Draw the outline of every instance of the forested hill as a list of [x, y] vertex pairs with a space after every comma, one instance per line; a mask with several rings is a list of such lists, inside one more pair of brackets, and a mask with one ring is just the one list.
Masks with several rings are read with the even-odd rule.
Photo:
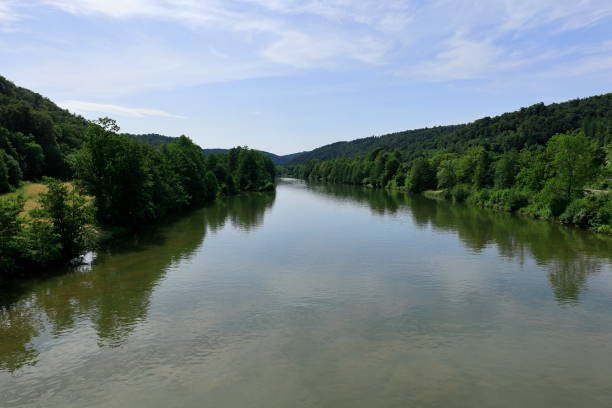
[[[85, 139], [85, 131], [89, 123], [86, 119], [61, 108], [47, 98], [39, 94], [18, 86], [0, 75], [0, 194], [18, 186], [22, 180], [39, 180], [44, 176], [66, 179], [73, 177], [68, 162], [75, 152], [82, 146]], [[144, 141], [154, 146], [171, 143], [178, 140], [177, 138], [154, 134], [127, 135]], [[290, 156], [286, 158], [262, 151], [277, 164], [285, 164]], [[230, 150], [224, 150], [225, 154]]]
[[610, 134], [612, 127], [612, 92], [608, 94], [547, 105], [541, 103], [509, 113], [494, 117], [486, 117], [465, 125], [444, 126], [405, 131], [381, 136], [358, 139], [348, 142], [338, 142], [318, 148], [300, 155], [290, 160], [287, 164], [302, 164], [315, 159], [326, 160], [342, 157], [350, 157], [364, 155], [377, 148], [389, 151], [399, 150], [407, 160], [436, 151], [462, 152], [472, 146], [481, 145], [492, 151], [501, 152], [537, 144], [545, 144], [553, 135], [578, 129], [583, 129], [589, 138], [599, 138], [602, 143], [605, 134]]
[[60, 177], [65, 176], [68, 170], [65, 160], [67, 156], [82, 144], [85, 130], [88, 123], [84, 118], [74, 115], [59, 107], [48, 99], [35, 92], [17, 86], [0, 75], [0, 162], [8, 173], [13, 185], [17, 184], [21, 179], [34, 179], [44, 175]]
[[[177, 140], [179, 138], [157, 134], [142, 134], [138, 135], [130, 134], [126, 134], [130, 137], [142, 140], [154, 146], [158, 146], [171, 143]], [[277, 165], [284, 165], [286, 164], [303, 153], [297, 153], [281, 156], [269, 152], [258, 150], [258, 151], [272, 159], [273, 163]], [[215, 148], [211, 149], [207, 149], [203, 148], [202, 150], [206, 155], [213, 154], [225, 154], [229, 153], [230, 149]]]
[[[258, 150], [258, 151], [267, 156], [272, 160], [274, 164], [282, 166], [287, 164], [304, 153], [305, 152], [291, 154], [282, 156], [272, 153], [264, 151]], [[203, 149], [205, 154], [224, 154], [230, 151], [227, 149]]]

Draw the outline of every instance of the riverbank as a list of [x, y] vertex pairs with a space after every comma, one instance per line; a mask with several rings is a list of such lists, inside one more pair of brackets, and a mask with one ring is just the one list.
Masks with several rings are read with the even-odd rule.
[[[371, 184], [361, 185], [367, 188], [401, 192], [421, 195], [429, 199], [449, 201], [456, 203], [464, 203], [478, 207], [511, 213], [515, 213], [537, 219], [608, 235], [612, 235], [612, 226], [609, 221], [612, 220], [612, 194], [607, 192], [587, 193], [582, 198], [572, 201], [562, 213], [557, 216], [546, 216], [533, 200], [528, 193], [512, 189], [497, 190], [493, 189], [475, 189], [467, 185], [458, 185], [451, 189], [424, 190], [420, 193], [410, 193], [406, 187], [389, 186], [382, 188]], [[336, 183], [309, 178], [304, 180], [312, 180], [324, 183], [354, 185], [350, 183]]]
[[110, 125], [106, 127], [93, 125], [88, 128], [90, 139], [77, 154], [74, 164], [74, 178], [79, 186], [79, 194], [72, 185], [52, 178], [44, 178], [44, 185], [29, 182], [0, 200], [0, 281], [33, 276], [52, 266], [69, 263], [97, 247], [101, 243], [158, 222], [168, 215], [205, 205], [220, 196], [226, 196], [252, 191], [269, 191], [274, 189], [275, 169], [271, 160], [259, 152], [245, 148], [232, 149], [226, 154], [204, 156], [199, 147], [185, 136], [170, 144], [155, 148], [116, 133], [116, 129]]
[[609, 192], [586, 193], [584, 197], [571, 203], [561, 215], [556, 217], [542, 215], [534, 205], [529, 203], [529, 197], [524, 193], [507, 190], [479, 190], [471, 192], [467, 189], [460, 192], [455, 192], [447, 190], [426, 190], [421, 194], [428, 198], [438, 200], [449, 200], [455, 202], [463, 202], [480, 207], [507, 212], [513, 212], [534, 218], [564, 225], [576, 227], [612, 236], [612, 225], [601, 221], [609, 219], [612, 212], [612, 198]]

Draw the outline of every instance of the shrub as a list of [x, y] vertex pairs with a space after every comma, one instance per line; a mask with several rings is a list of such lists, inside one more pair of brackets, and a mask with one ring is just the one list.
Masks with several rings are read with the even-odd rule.
[[462, 202], [466, 200], [470, 195], [471, 191], [470, 187], [464, 184], [460, 184], [455, 186], [450, 190], [450, 194], [454, 202]]
[[525, 192], [515, 189], [504, 189], [502, 190], [493, 190], [490, 196], [489, 202], [489, 206], [505, 211], [514, 212], [528, 204], [528, 196]]
[[486, 189], [482, 189], [474, 192], [468, 197], [467, 196], [467, 201], [471, 204], [482, 206], [490, 206], [489, 200], [491, 195], [490, 190]]
[[563, 195], [560, 186], [553, 180], [549, 180], [541, 191], [535, 195], [532, 202], [525, 210], [526, 213], [532, 215], [545, 218], [555, 218], [561, 215], [565, 210], [569, 203], [565, 195]]
[[560, 220], [565, 223], [576, 225], [581, 227], [597, 229], [603, 232], [609, 230], [612, 223], [612, 194], [598, 194], [596, 195], [590, 195], [580, 199], [576, 199], [571, 202], [560, 217]]

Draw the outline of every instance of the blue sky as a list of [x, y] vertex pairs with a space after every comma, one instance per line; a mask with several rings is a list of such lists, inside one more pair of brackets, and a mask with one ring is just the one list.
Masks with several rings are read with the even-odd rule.
[[483, 116], [498, 114], [542, 101], [550, 103], [612, 91], [612, 0], [245, 0], [0, 0], [0, 73], [17, 84], [42, 93], [64, 107], [91, 119], [106, 115], [115, 118], [124, 131], [136, 133], [186, 134], [204, 147], [228, 147], [242, 145], [283, 154], [307, 150], [332, 142], [427, 126], [467, 122]]

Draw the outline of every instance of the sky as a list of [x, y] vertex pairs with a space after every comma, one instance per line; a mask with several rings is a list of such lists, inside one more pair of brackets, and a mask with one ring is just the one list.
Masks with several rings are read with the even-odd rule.
[[240, 145], [282, 154], [309, 150], [328, 143], [417, 128], [468, 122], [486, 116], [492, 116], [540, 102], [549, 103], [612, 92], [612, 0], [115, 0], [0, 0], [0, 74], [19, 85], [45, 95], [66, 109], [90, 119], [106, 116], [116, 119], [123, 131], [133, 133], [158, 133], [172, 136], [187, 135], [204, 148], [227, 148]]

